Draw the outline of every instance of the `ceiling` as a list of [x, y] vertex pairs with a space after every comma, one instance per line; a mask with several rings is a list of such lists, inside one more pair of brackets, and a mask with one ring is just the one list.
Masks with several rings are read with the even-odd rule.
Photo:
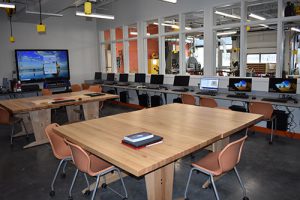
[[[16, 22], [37, 23], [39, 19], [39, 16], [35, 14], [29, 14], [25, 12], [28, 11], [39, 12], [39, 0], [11, 0], [12, 3], [16, 4], [16, 14], [13, 16], [12, 21]], [[74, 9], [74, 13], [76, 9], [81, 10], [83, 9], [83, 4], [86, 0], [41, 0], [42, 10], [43, 13], [49, 13], [64, 14], [67, 10]], [[94, 12], [100, 12], [106, 10], [110, 11], [109, 10], [109, 5], [118, 0], [97, 0], [93, 5]], [[43, 15], [43, 19], [47, 18], [50, 16]], [[0, 10], [1, 13], [3, 11], [1, 10]]]

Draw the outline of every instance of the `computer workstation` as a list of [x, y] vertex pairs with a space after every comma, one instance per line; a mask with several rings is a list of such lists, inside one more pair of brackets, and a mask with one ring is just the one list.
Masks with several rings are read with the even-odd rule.
[[246, 93], [250, 93], [252, 90], [252, 79], [250, 78], [229, 78], [228, 92], [229, 91], [236, 92], [233, 94], [228, 94], [227, 97], [231, 98], [235, 98], [248, 99], [249, 97], [250, 96]]
[[161, 87], [164, 83], [164, 75], [154, 74], [152, 74], [150, 78], [150, 84], [145, 88], [150, 89], [160, 89]]
[[119, 81], [115, 84], [118, 86], [128, 86], [129, 85], [128, 78], [128, 74], [123, 73], [119, 75]]
[[189, 91], [189, 86], [190, 76], [178, 76], [178, 75], [174, 77], [174, 80], [173, 85], [174, 89], [172, 89], [172, 91], [177, 92], [185, 92]]
[[201, 78], [200, 81], [199, 87], [200, 91], [198, 92], [196, 92], [196, 94], [205, 95], [215, 96], [217, 94], [219, 86], [219, 79], [217, 78]]

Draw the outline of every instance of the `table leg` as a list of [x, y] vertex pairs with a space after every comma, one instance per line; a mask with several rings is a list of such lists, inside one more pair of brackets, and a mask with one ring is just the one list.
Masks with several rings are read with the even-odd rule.
[[147, 199], [150, 200], [171, 200], [172, 198], [173, 189], [174, 171], [174, 162], [167, 165], [148, 174], [145, 177], [147, 192]]
[[90, 103], [86, 103], [82, 105], [83, 107], [84, 114], [85, 118], [85, 120], [89, 120], [99, 118], [99, 102], [88, 102]]
[[[75, 122], [80, 120], [80, 112], [79, 114], [80, 110], [80, 106], [66, 106], [66, 109], [69, 123], [70, 122]], [[77, 109], [79, 112], [76, 112]]]
[[[31, 122], [30, 117], [28, 113], [19, 113], [21, 114], [17, 114], [16, 117], [21, 118], [22, 118], [26, 129], [28, 133], [29, 134], [33, 134], [33, 128]], [[22, 131], [14, 135], [13, 137], [18, 137], [27, 135], [26, 134], [26, 133], [22, 124], [21, 128], [22, 126]]]
[[51, 109], [43, 109], [45, 110], [41, 110], [33, 111], [29, 112], [32, 125], [35, 138], [36, 141], [24, 146], [24, 148], [28, 148], [43, 144], [47, 143], [49, 142], [44, 132], [47, 125], [49, 125], [51, 122]]

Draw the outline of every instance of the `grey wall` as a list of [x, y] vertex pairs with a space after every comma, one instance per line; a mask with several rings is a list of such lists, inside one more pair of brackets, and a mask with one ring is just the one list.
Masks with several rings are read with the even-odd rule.
[[75, 17], [75, 10], [70, 10], [64, 13], [64, 17], [56, 18], [55, 17], [49, 18], [44, 21], [47, 27], [47, 33], [41, 35], [36, 32], [36, 24], [22, 23], [13, 23], [13, 30], [16, 41], [15, 43], [9, 43], [9, 23], [8, 19], [5, 15], [5, 13], [0, 10], [0, 86], [2, 83], [2, 78], [5, 77], [11, 78], [12, 74], [12, 70], [15, 70], [15, 64], [14, 49], [69, 49], [69, 54], [71, 77], [71, 81], [74, 83], [80, 83], [87, 79], [91, 79], [95, 71], [99, 71], [98, 64], [98, 47], [97, 49], [98, 38], [96, 21], [86, 21], [85, 18], [79, 17]]

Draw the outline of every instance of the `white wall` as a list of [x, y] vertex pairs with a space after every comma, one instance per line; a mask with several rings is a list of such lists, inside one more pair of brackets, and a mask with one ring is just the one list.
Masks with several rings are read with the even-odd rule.
[[[98, 64], [98, 50], [97, 46], [98, 42], [98, 38], [96, 21], [86, 21], [85, 18], [79, 17], [75, 17], [75, 10], [70, 10], [64, 13], [64, 17], [56, 18], [53, 17], [43, 20], [47, 27], [47, 34], [38, 34], [36, 31], [36, 24], [22, 23], [13, 23], [13, 31], [16, 42], [11, 44], [9, 41], [9, 23], [8, 19], [4, 14], [4, 12], [0, 12], [0, 84], [2, 84], [2, 78], [5, 77], [12, 78], [12, 71], [16, 69], [14, 51], [16, 49], [69, 49], [69, 54], [71, 79], [72, 83], [80, 83], [85, 80], [93, 78], [95, 71], [99, 71]], [[38, 21], [38, 15], [37, 17], [37, 23]]]

